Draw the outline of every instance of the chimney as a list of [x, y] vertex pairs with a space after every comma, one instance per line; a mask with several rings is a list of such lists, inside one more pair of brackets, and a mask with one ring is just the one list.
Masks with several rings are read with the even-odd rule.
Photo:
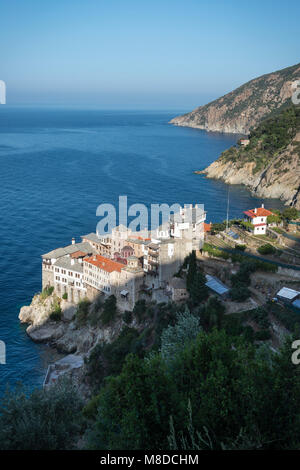
[[255, 215], [257, 212], [257, 208], [255, 208], [254, 211]]
[[72, 240], [72, 244], [75, 244], [75, 238], [73, 236]]
[[97, 261], [97, 259], [96, 255], [93, 255], [93, 261]]
[[73, 257], [71, 260], [71, 265], [74, 265], [75, 263], [75, 261]]
[[264, 208], [264, 203], [262, 203], [261, 207]]

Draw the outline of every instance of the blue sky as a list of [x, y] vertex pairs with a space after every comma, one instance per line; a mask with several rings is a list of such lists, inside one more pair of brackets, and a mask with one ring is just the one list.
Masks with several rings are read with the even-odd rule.
[[50, 0], [0, 0], [0, 42], [1, 46], [0, 77], [7, 84], [7, 104], [95, 105], [101, 108], [156, 109], [191, 109], [231, 90], [254, 77], [300, 62], [300, 36], [299, 31], [300, 1], [289, 0], [285, 2], [274, 0], [247, 1], [187, 0]]

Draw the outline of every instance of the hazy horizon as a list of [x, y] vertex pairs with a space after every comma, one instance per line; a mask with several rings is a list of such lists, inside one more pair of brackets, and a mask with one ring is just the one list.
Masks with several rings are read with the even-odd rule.
[[294, 0], [289, 0], [289, 8], [283, 8], [280, 1], [252, 1], [250, 7], [235, 0], [226, 2], [215, 0], [209, 3], [192, 0], [185, 2], [181, 0], [142, 2], [136, 0], [103, 2], [94, 0], [81, 1], [55, 0], [41, 4], [35, 0], [22, 3], [12, 0], [1, 7], [0, 27], [1, 55], [0, 79], [7, 83], [7, 105], [96, 106], [101, 109], [189, 110], [219, 97], [258, 76], [299, 63], [299, 48], [298, 19], [300, 11], [300, 4]]

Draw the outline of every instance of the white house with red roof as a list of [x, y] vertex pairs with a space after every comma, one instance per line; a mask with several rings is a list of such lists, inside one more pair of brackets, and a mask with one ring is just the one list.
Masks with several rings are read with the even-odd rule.
[[256, 235], [262, 235], [266, 234], [267, 225], [267, 217], [274, 214], [272, 212], [264, 208], [264, 204], [259, 208], [255, 208], [250, 210], [244, 211], [245, 216], [245, 220], [246, 222], [250, 222], [253, 226], [253, 234]]

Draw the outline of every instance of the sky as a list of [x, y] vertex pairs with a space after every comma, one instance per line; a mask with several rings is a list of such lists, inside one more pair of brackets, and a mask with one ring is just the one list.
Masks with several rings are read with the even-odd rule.
[[0, 79], [6, 81], [8, 105], [64, 105], [95, 106], [105, 109], [168, 109], [189, 110], [224, 94], [253, 78], [300, 62], [300, 36], [299, 32], [300, 2], [292, 0], [284, 2], [276, 0], [238, 0], [64, 0], [0, 0]]

